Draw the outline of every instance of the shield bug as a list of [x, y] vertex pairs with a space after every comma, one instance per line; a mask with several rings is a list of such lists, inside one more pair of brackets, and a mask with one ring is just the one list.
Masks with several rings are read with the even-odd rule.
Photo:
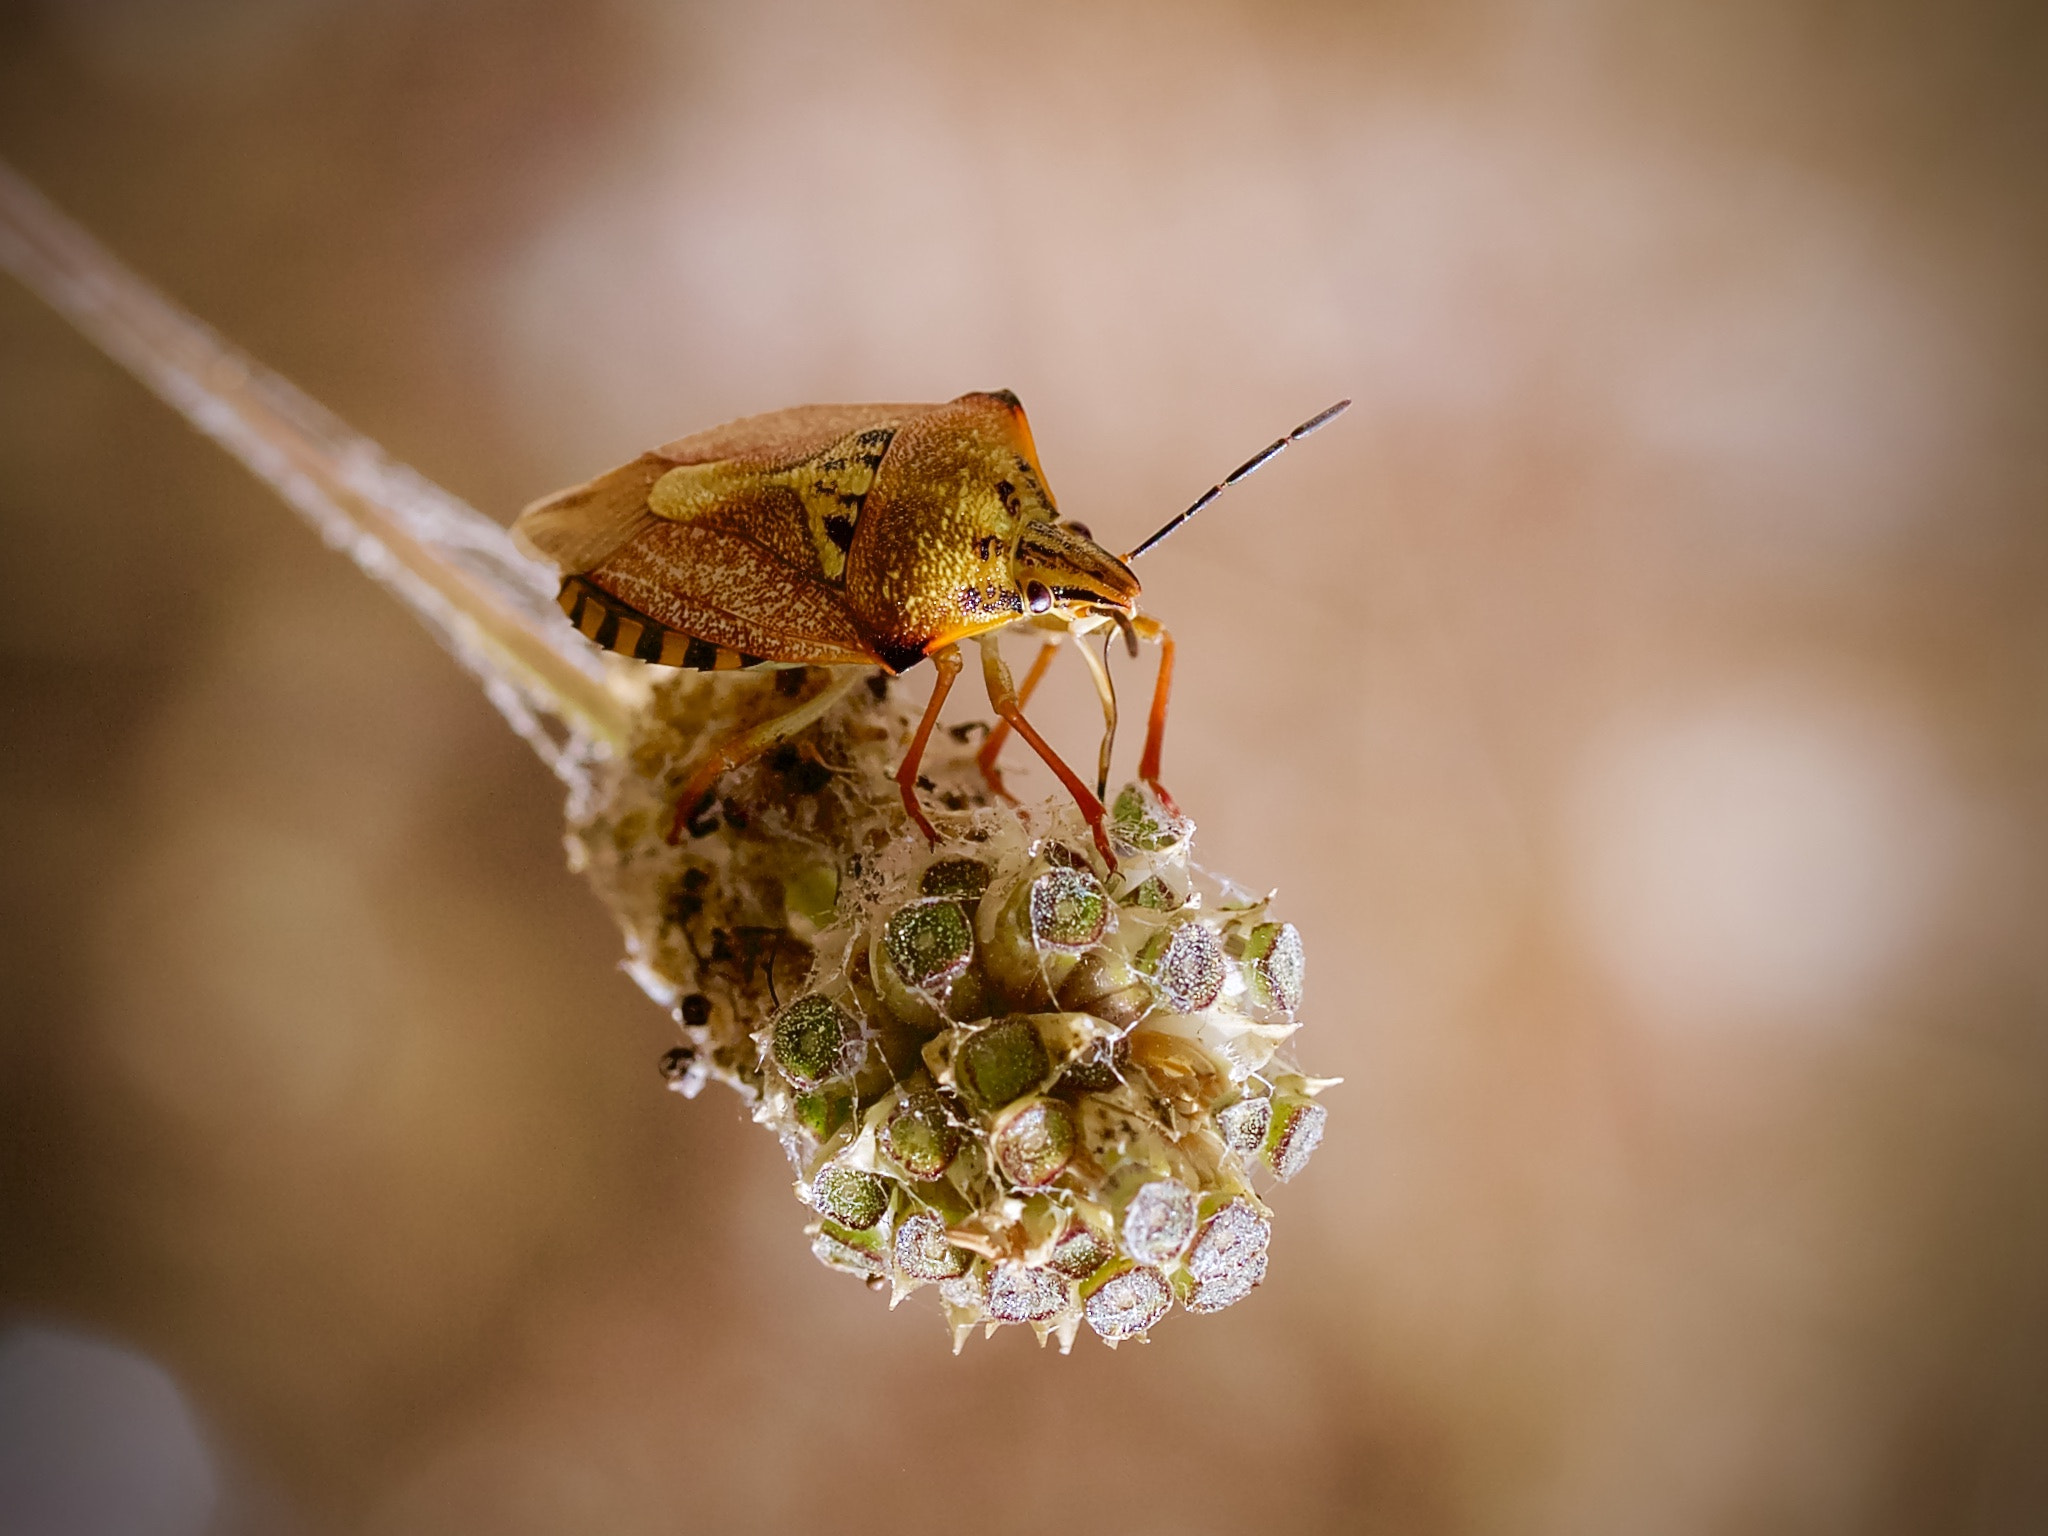
[[[1348, 402], [1331, 407], [1255, 456], [1125, 557], [1110, 553], [1082, 525], [1060, 519], [1018, 398], [1002, 391], [967, 394], [945, 404], [812, 405], [743, 419], [680, 440], [526, 508], [512, 529], [521, 546], [561, 571], [560, 605], [579, 630], [601, 647], [645, 662], [715, 671], [808, 666], [842, 669], [844, 676], [783, 716], [719, 745], [696, 768], [680, 794], [670, 840], [676, 840], [720, 776], [812, 723], [878, 666], [894, 676], [929, 658], [938, 670], [931, 698], [897, 776], [907, 814], [936, 843], [938, 834], [917, 799], [918, 768], [941, 706], [963, 666], [960, 641], [980, 643], [986, 691], [999, 720], [979, 755], [983, 774], [1002, 792], [994, 760], [1012, 729], [1050, 766], [1081, 807], [1103, 856], [1113, 864], [1102, 799], [1116, 709], [1105, 662], [1083, 647], [1108, 726], [1093, 791], [1028, 723], [1022, 708], [1064, 638], [1121, 633], [1134, 654], [1140, 637], [1160, 644], [1162, 654], [1139, 774], [1171, 805], [1158, 779], [1174, 648], [1167, 630], [1137, 610], [1141, 587], [1129, 563], [1282, 449], [1336, 416]], [[996, 632], [1017, 623], [1050, 632], [1021, 689], [1015, 685], [995, 643]]]

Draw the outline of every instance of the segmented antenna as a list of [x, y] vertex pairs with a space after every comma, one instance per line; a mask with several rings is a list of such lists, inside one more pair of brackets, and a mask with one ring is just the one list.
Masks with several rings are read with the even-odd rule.
[[1225, 491], [1258, 469], [1289, 446], [1312, 433], [1345, 411], [1352, 402], [1345, 398], [1300, 425], [1255, 455], [1198, 498], [1192, 505], [1165, 524], [1123, 558], [1127, 562], [1142, 556], [1215, 500]]

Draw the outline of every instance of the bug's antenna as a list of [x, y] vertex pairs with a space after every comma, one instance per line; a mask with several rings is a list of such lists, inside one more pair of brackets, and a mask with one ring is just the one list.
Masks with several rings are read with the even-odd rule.
[[1225, 491], [1258, 469], [1289, 446], [1307, 436], [1338, 416], [1350, 406], [1351, 400], [1345, 398], [1317, 414], [1262, 450], [1200, 496], [1192, 505], [1172, 519], [1122, 558], [1127, 562], [1142, 556], [1215, 500]]

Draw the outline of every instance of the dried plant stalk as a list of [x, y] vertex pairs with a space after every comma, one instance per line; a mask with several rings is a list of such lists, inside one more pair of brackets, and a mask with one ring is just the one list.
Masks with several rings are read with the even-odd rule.
[[581, 784], [587, 763], [617, 750], [627, 738], [638, 685], [630, 670], [610, 663], [559, 622], [553, 576], [518, 553], [505, 529], [388, 455], [281, 377], [260, 365], [142, 281], [51, 205], [13, 169], [0, 163], [0, 263], [193, 424], [269, 484], [321, 534], [403, 602], [477, 679], [517, 732], [569, 783]]
[[[1287, 1057], [1301, 1009], [1301, 938], [1260, 899], [1192, 863], [1193, 826], [1133, 784], [1114, 803], [1112, 867], [1065, 799], [1025, 808], [994, 802], [964, 739], [943, 740], [926, 762], [943, 838], [933, 847], [910, 824], [892, 778], [914, 724], [878, 673], [665, 674], [598, 653], [560, 617], [554, 573], [520, 556], [504, 529], [400, 464], [141, 282], [0, 165], [0, 262], [253, 471], [423, 620], [570, 790], [568, 848], [624, 930], [631, 974], [674, 1016], [683, 1037], [663, 1068], [686, 1096], [715, 1079], [740, 1092], [791, 1157], [815, 1255], [901, 1297], [935, 1287], [958, 1346], [974, 1327], [1021, 1323], [1069, 1348], [1083, 1322], [1110, 1344], [1145, 1334], [1173, 1308], [1210, 1312], [1240, 1301], [1265, 1275], [1272, 1217], [1258, 1189], [1301, 1171], [1323, 1133], [1322, 1087]], [[664, 837], [681, 783], [710, 743], [780, 712], [804, 689], [828, 709], [810, 731], [726, 779], [679, 847]]]

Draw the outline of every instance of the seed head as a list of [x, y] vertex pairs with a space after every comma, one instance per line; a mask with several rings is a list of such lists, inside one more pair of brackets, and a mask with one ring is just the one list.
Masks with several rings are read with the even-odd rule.
[[1020, 1188], [1034, 1189], [1053, 1182], [1071, 1161], [1076, 1145], [1075, 1118], [1066, 1104], [1055, 1098], [1031, 1097], [1011, 1105], [998, 1116], [990, 1132], [990, 1144], [996, 1164], [1009, 1181]]
[[1165, 1266], [1180, 1258], [1195, 1235], [1198, 1200], [1193, 1190], [1173, 1178], [1161, 1178], [1142, 1184], [1125, 1208], [1121, 1230], [1121, 1244], [1125, 1253], [1144, 1265]]
[[881, 1140], [888, 1160], [914, 1180], [929, 1180], [942, 1174], [956, 1155], [961, 1137], [928, 1079], [919, 1078], [905, 1088], [885, 1122]]
[[1324, 1107], [1310, 1099], [1283, 1094], [1276, 1099], [1264, 1151], [1267, 1164], [1282, 1181], [1290, 1180], [1303, 1170], [1322, 1139], [1327, 1113]]
[[1222, 945], [1214, 929], [1199, 919], [1191, 919], [1161, 931], [1146, 945], [1139, 958], [1140, 967], [1152, 976], [1162, 999], [1174, 1012], [1189, 1014], [1211, 1007], [1221, 994], [1228, 973]]
[[917, 1283], [954, 1279], [967, 1274], [973, 1261], [972, 1255], [950, 1243], [943, 1220], [928, 1211], [908, 1216], [896, 1230], [895, 1257], [897, 1268], [904, 1277]]
[[1051, 1320], [1070, 1307], [1072, 1302], [1072, 1283], [1052, 1269], [1004, 1262], [994, 1265], [989, 1271], [986, 1300], [989, 1316], [1002, 1323], [1041, 1323]]
[[1301, 937], [1257, 899], [1193, 863], [1195, 828], [1138, 785], [1114, 799], [1112, 868], [1067, 802], [1019, 809], [992, 802], [967, 750], [940, 737], [923, 794], [943, 837], [930, 849], [906, 820], [893, 776], [913, 722], [883, 693], [856, 689], [805, 735], [787, 770], [765, 760], [727, 774], [680, 848], [665, 843], [674, 791], [712, 743], [788, 710], [791, 699], [760, 678], [685, 675], [655, 688], [637, 740], [577, 812], [571, 850], [626, 926], [630, 973], [676, 1014], [681, 1041], [663, 1070], [685, 1094], [714, 1079], [734, 1087], [784, 1143], [812, 1213], [807, 1231], [818, 1259], [904, 1296], [935, 1291], [957, 1346], [976, 1328], [1021, 1324], [1068, 1347], [1083, 1324], [1109, 1343], [1143, 1337], [1175, 1307], [1201, 1315], [1240, 1301], [1265, 1275], [1271, 1217], [1253, 1190], [1301, 1171], [1323, 1130], [1322, 1083], [1299, 1075], [1286, 1054], [1301, 1011]]
[[1188, 1312], [1204, 1313], [1220, 1310], [1244, 1298], [1265, 1276], [1271, 1222], [1246, 1199], [1232, 1199], [1208, 1219], [1187, 1258], [1181, 1301]]
[[1305, 955], [1298, 930], [1290, 923], [1265, 923], [1254, 927], [1246, 943], [1243, 959], [1253, 996], [1263, 1006], [1291, 1018], [1299, 1010], [1302, 1000]]
[[1039, 1031], [1028, 1018], [1011, 1018], [974, 1031], [961, 1042], [955, 1058], [955, 1082], [974, 1104], [985, 1111], [995, 1110], [1042, 1085], [1050, 1072], [1050, 1061]]
[[863, 1231], [873, 1228], [888, 1210], [889, 1194], [887, 1183], [874, 1175], [848, 1166], [832, 1166], [822, 1170], [811, 1185], [811, 1202], [816, 1209], [846, 1228]]
[[1048, 1262], [1061, 1273], [1077, 1281], [1086, 1281], [1115, 1257], [1111, 1246], [1085, 1225], [1075, 1224], [1055, 1244]]
[[928, 992], [963, 975], [973, 958], [973, 932], [959, 902], [941, 897], [928, 897], [907, 904], [896, 911], [884, 926], [883, 942], [886, 955], [900, 977], [911, 986]]
[[940, 858], [927, 866], [920, 878], [919, 887], [922, 894], [929, 897], [949, 897], [968, 902], [977, 902], [987, 889], [990, 879], [990, 869], [982, 861], [968, 857]]
[[1067, 868], [1055, 868], [1035, 878], [1029, 888], [1029, 912], [1032, 937], [1042, 949], [1081, 952], [1101, 939], [1111, 909], [1103, 887], [1091, 872]]
[[1249, 1158], [1256, 1156], [1264, 1147], [1271, 1122], [1271, 1099], [1262, 1095], [1254, 1095], [1224, 1106], [1216, 1112], [1217, 1128], [1227, 1146], [1242, 1157]]
[[1157, 1269], [1134, 1265], [1116, 1268], [1105, 1277], [1091, 1282], [1085, 1304], [1085, 1317], [1091, 1328], [1106, 1341], [1114, 1344], [1129, 1338], [1143, 1336], [1165, 1316], [1172, 1306], [1172, 1290], [1165, 1276]]
[[857, 1060], [858, 1026], [832, 1000], [814, 993], [799, 999], [776, 1016], [771, 1027], [772, 1052], [775, 1063], [792, 1083], [807, 1089], [850, 1070]]

